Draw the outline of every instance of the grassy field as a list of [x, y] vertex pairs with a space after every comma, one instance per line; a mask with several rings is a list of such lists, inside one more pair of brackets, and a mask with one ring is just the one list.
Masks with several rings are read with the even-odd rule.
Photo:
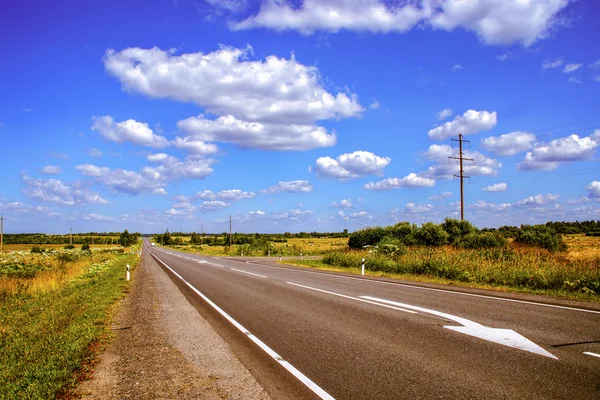
[[[61, 244], [42, 244], [38, 245], [26, 244], [3, 244], [3, 252], [18, 251], [29, 251], [35, 246], [39, 247], [46, 250], [57, 250], [62, 249], [67, 245]], [[119, 245], [111, 244], [109, 245], [102, 244], [98, 245], [90, 245], [91, 250], [98, 249], [116, 249], [122, 247]], [[81, 245], [75, 245], [76, 248], [81, 248]]]
[[138, 258], [136, 254], [122, 253], [109, 250], [83, 253], [79, 250], [61, 250], [51, 253], [33, 254], [22, 252], [0, 254], [0, 366], [0, 398], [49, 398], [64, 397], [86, 373], [102, 341], [109, 333], [107, 326], [113, 305], [122, 296], [128, 285], [125, 279], [126, 263], [134, 268]]

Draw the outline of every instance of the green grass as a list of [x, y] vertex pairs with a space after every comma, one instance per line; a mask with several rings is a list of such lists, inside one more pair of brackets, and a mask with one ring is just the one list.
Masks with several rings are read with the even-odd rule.
[[94, 356], [94, 351], [101, 339], [108, 333], [107, 324], [111, 308], [122, 295], [128, 284], [125, 279], [126, 263], [135, 266], [137, 255], [117, 254], [106, 260], [90, 265], [82, 274], [64, 283], [60, 288], [38, 293], [7, 296], [0, 300], [0, 385], [0, 398], [5, 399], [23, 398], [28, 399], [54, 398], [69, 392], [85, 372]]

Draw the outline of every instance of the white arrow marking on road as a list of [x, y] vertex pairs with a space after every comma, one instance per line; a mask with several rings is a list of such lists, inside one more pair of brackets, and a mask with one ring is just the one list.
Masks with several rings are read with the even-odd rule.
[[583, 354], [589, 355], [591, 356], [600, 358], [600, 354], [598, 354], [591, 352], [583, 352]]
[[445, 328], [493, 342], [551, 358], [559, 359], [555, 356], [513, 330], [488, 327], [464, 318], [441, 312], [411, 305], [373, 297], [369, 296], [359, 296], [362, 298], [413, 310], [435, 315], [439, 317], [453, 321], [464, 326], [443, 326]]

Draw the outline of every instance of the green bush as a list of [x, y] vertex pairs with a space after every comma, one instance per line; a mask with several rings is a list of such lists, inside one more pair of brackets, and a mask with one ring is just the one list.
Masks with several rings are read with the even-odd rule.
[[33, 246], [30, 251], [32, 253], [43, 253], [45, 250], [39, 246]]
[[416, 235], [417, 243], [422, 245], [433, 246], [440, 246], [446, 244], [448, 241], [449, 236], [448, 234], [441, 225], [438, 225], [431, 222], [426, 222], [416, 231]]
[[538, 246], [544, 248], [553, 252], [558, 251], [566, 251], [567, 247], [561, 236], [557, 234], [555, 230], [545, 225], [523, 225], [517, 234], [515, 242], [526, 245]]
[[406, 253], [406, 248], [402, 240], [391, 236], [386, 236], [381, 240], [377, 243], [378, 251], [379, 252], [386, 255], [395, 256], [401, 255]]
[[446, 218], [442, 226], [444, 230], [448, 233], [450, 243], [455, 243], [465, 236], [471, 234], [475, 233], [479, 230], [468, 221], [464, 220], [460, 220], [450, 218]]
[[473, 232], [465, 235], [461, 237], [454, 241], [454, 246], [461, 248], [475, 249], [488, 248], [501, 247], [507, 245], [507, 240], [503, 236], [498, 233], [488, 232]]
[[371, 227], [363, 229], [354, 232], [350, 235], [348, 245], [351, 249], [360, 249], [366, 246], [370, 246], [374, 245], [384, 238], [387, 234], [386, 229], [381, 227]]
[[391, 236], [402, 241], [403, 244], [408, 246], [416, 244], [417, 242], [415, 235], [418, 229], [416, 225], [405, 221], [398, 223], [393, 226], [386, 228]]
[[69, 250], [76, 248], [75, 247], [75, 246], [71, 244], [67, 244], [69, 245], [65, 245], [64, 248], [64, 249]]

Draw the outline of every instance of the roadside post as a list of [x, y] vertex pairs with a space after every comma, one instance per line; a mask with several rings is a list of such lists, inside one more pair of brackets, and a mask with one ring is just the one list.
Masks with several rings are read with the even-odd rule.
[[300, 259], [303, 260], [303, 254], [304, 253], [300, 252]]
[[242, 249], [241, 254], [242, 258], [244, 256], [244, 252]]
[[279, 258], [279, 262], [283, 261], [282, 260], [282, 257], [280, 253]]
[[271, 255], [271, 251], [269, 249], [268, 251], [268, 257], [272, 256]]
[[126, 273], [127, 281], [130, 281], [130, 266], [131, 265], [127, 264], [127, 271]]
[[361, 271], [362, 269], [361, 274], [364, 275], [365, 273], [365, 258], [362, 258], [362, 266]]

